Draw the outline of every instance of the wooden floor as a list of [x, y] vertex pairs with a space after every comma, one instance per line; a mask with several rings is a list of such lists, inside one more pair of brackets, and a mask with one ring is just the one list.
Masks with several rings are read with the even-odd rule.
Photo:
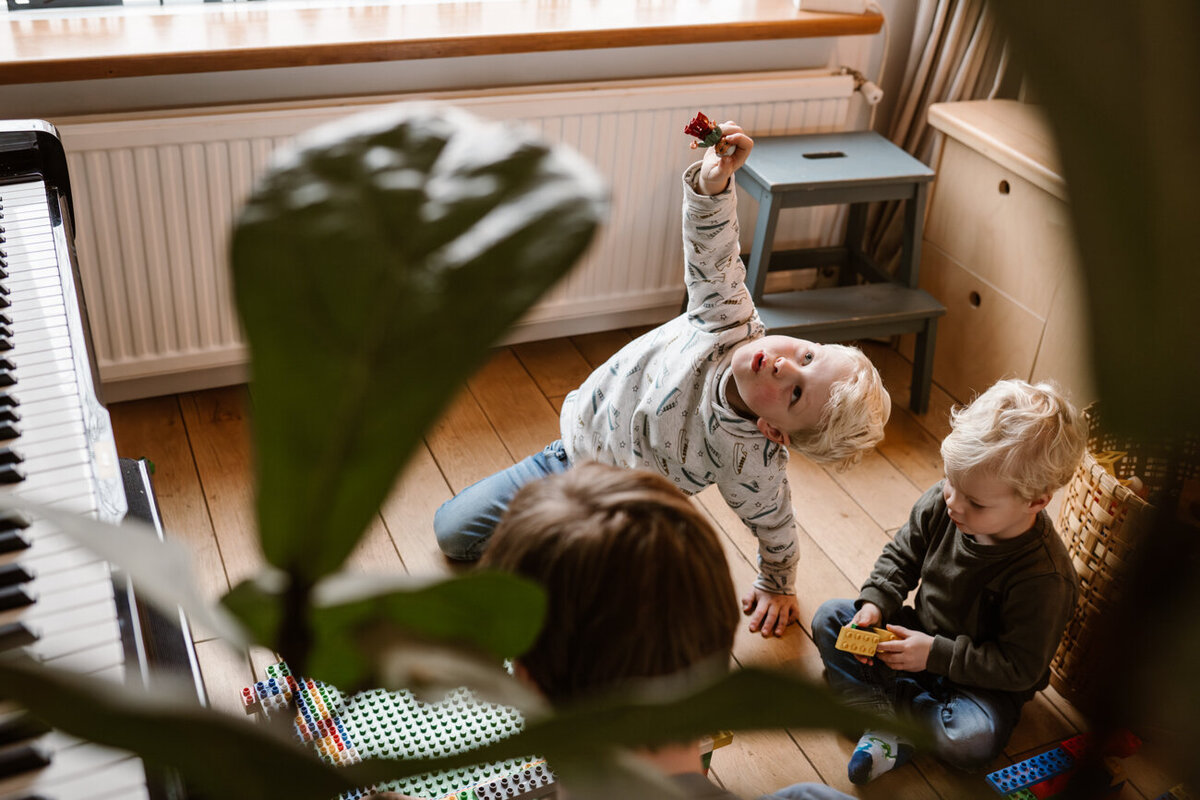
[[[446, 499], [474, 481], [507, 466], [558, 438], [558, 412], [564, 396], [637, 331], [617, 331], [500, 348], [428, 435], [352, 559], [356, 569], [423, 574], [449, 573], [432, 534], [433, 511]], [[907, 412], [909, 364], [890, 349], [870, 343], [864, 347], [878, 365], [893, 396], [894, 411], [883, 443], [852, 470], [840, 474], [793, 455], [789, 469], [800, 533], [799, 601], [803, 620], [781, 640], [765, 640], [741, 628], [734, 653], [738, 662], [788, 668], [817, 679], [822, 667], [808, 628], [813, 612], [826, 598], [854, 596], [889, 537], [905, 522], [911, 505], [922, 491], [942, 476], [938, 442], [946, 431], [950, 398], [935, 388], [931, 411], [919, 417]], [[254, 532], [248, 393], [240, 386], [116, 404], [110, 407], [120, 455], [154, 462], [154, 486], [168, 533], [189, 545], [201, 586], [214, 599], [254, 572], [263, 561]], [[797, 781], [821, 781], [866, 798], [960, 798], [985, 791], [979, 778], [965, 783], [929, 757], [920, 758], [860, 790], [848, 784], [845, 766], [854, 743], [829, 732], [795, 730], [737, 734], [732, 744], [714, 753], [712, 778], [746, 799]], [[196, 646], [211, 704], [241, 716], [239, 690], [260, 677], [274, 658], [270, 652], [238, 653], [197, 631]], [[998, 767], [1044, 750], [1081, 730], [1084, 721], [1061, 696], [1049, 688], [1029, 703]], [[739, 594], [753, 582], [756, 542], [711, 486], [696, 499], [722, 532]], [[1144, 755], [1125, 760], [1129, 778], [1120, 798], [1154, 798], [1172, 786]]]

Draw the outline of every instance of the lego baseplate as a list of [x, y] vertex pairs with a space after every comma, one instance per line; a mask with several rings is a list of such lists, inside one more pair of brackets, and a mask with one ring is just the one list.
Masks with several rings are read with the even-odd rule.
[[892, 640], [897, 637], [888, 630], [880, 628], [859, 628], [853, 625], [847, 625], [840, 630], [838, 638], [835, 644], [836, 649], [864, 656], [874, 656], [879, 642]]
[[[520, 731], [524, 721], [516, 709], [480, 701], [468, 689], [457, 689], [439, 703], [423, 703], [406, 691], [373, 690], [345, 697], [335, 688], [310, 679], [296, 679], [283, 662], [268, 667], [266, 679], [242, 690], [242, 698], [248, 713], [291, 713], [291, 700], [296, 701], [294, 726], [297, 737], [313, 746], [321, 757], [334, 764], [353, 764], [365, 758], [409, 759], [451, 755], [503, 739]], [[357, 800], [377, 791], [390, 791], [433, 800], [537, 800], [554, 796], [554, 776], [542, 759], [531, 756], [398, 780], [345, 795], [342, 800]]]

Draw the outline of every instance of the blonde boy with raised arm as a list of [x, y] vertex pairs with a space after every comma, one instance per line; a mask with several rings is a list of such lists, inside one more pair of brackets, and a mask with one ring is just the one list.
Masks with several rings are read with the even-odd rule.
[[789, 446], [818, 461], [850, 464], [882, 438], [891, 403], [875, 368], [857, 347], [817, 343], [786, 336], [766, 336], [745, 283], [745, 268], [740, 258], [734, 174], [752, 152], [753, 140], [734, 122], [720, 125], [733, 153], [718, 157], [714, 146], [683, 172], [683, 222], [687, 311], [626, 345], [565, 399], [560, 418], [561, 439], [511, 467], [468, 488], [439, 508], [434, 525], [442, 551], [452, 559], [478, 559], [511, 497], [522, 485], [586, 460], [658, 472], [689, 495], [716, 483], [724, 499], [759, 540], [758, 577], [741, 601], [752, 630], [779, 636], [798, 614], [794, 585], [798, 554], [790, 490], [786, 475]]

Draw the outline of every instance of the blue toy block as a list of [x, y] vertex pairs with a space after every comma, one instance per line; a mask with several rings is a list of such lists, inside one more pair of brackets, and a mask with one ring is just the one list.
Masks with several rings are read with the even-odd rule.
[[987, 778], [988, 783], [1001, 795], [1008, 795], [1030, 786], [1043, 782], [1074, 767], [1075, 761], [1067, 751], [1060, 747], [1053, 749], [989, 774]]

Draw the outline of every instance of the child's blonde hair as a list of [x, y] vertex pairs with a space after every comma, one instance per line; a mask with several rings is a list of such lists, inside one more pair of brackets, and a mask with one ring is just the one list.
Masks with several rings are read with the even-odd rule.
[[852, 376], [831, 385], [829, 401], [823, 407], [817, 427], [811, 430], [789, 432], [790, 446], [816, 462], [835, 463], [842, 468], [853, 465], [861, 459], [864, 452], [872, 448], [883, 439], [885, 426], [890, 416], [891, 400], [874, 365], [861, 350], [854, 346], [827, 344], [824, 348], [843, 353], [855, 364]]
[[1086, 422], [1056, 384], [1045, 382], [1034, 385], [1022, 380], [1000, 380], [965, 407], [956, 407], [951, 412], [952, 432], [942, 441], [941, 452], [947, 476], [952, 479], [980, 469], [1010, 486], [1025, 500], [1032, 500], [1053, 492], [1067, 483], [1083, 454], [1087, 433]]

